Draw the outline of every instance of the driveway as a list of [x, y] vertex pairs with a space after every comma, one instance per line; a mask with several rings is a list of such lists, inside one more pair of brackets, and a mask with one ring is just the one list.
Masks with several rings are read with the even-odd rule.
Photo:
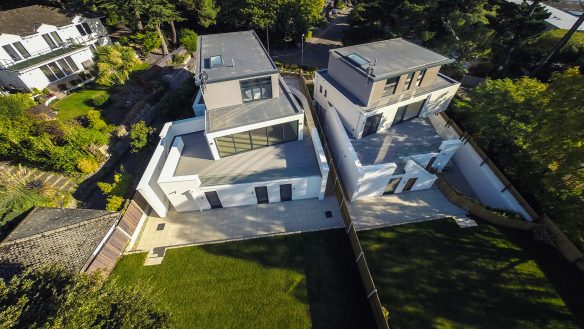
[[447, 217], [464, 217], [466, 212], [448, 201], [444, 195], [436, 188], [432, 188], [426, 190], [406, 192], [402, 193], [377, 197], [363, 198], [357, 200], [349, 204], [349, 210], [351, 218], [356, 230], [363, 230], [410, 223], [423, 221]]
[[[206, 210], [202, 212], [181, 212], [171, 211], [165, 219], [153, 216], [148, 217], [138, 242], [134, 247], [134, 251], [151, 251], [155, 248], [162, 248], [212, 243], [282, 234], [305, 232], [344, 227], [336, 200], [333, 196], [322, 200], [314, 199], [298, 200], [286, 202]], [[324, 211], [331, 211], [332, 217], [327, 218]]]
[[[348, 19], [348, 15], [351, 9], [347, 8], [338, 13], [328, 24], [325, 28], [316, 29], [313, 34], [313, 37], [305, 41], [304, 46], [304, 65], [310, 66], [314, 66], [318, 68], [326, 68], [328, 64], [328, 54], [330, 49], [337, 48], [342, 46], [342, 41], [343, 31], [349, 28]], [[297, 64], [302, 64], [302, 52], [300, 47], [283, 51], [281, 50], [274, 50], [272, 56], [274, 58], [285, 62]]]

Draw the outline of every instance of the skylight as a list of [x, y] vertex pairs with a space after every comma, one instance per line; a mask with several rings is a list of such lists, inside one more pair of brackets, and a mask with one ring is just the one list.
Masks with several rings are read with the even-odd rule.
[[370, 62], [361, 56], [355, 53], [352, 53], [352, 54], [345, 56], [355, 64], [359, 66], [361, 66], [369, 63]]
[[221, 55], [217, 55], [215, 56], [211, 56], [210, 59], [210, 66], [213, 67], [219, 66], [223, 65], [222, 57]]

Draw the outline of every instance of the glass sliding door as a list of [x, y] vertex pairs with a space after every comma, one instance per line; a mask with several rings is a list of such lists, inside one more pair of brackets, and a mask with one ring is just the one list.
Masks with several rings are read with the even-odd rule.
[[45, 66], [41, 66], [40, 69], [43, 73], [48, 79], [51, 83], [59, 79], [55, 76], [55, 75], [49, 68], [47, 65], [43, 65]]
[[59, 59], [57, 62], [59, 65], [63, 70], [66, 74], [66, 75], [70, 75], [74, 73], [74, 72], [70, 67], [67, 62], [63, 59]]
[[252, 150], [252, 146], [250, 138], [250, 133], [248, 132], [243, 132], [241, 133], [237, 133], [232, 135], [236, 151], [238, 153], [247, 151]]
[[66, 76], [65, 74], [58, 66], [55, 62], [52, 62], [47, 64], [48, 66], [58, 78], [59, 79], [61, 79], [65, 77]]
[[282, 125], [273, 125], [275, 126], [267, 127], [268, 145], [274, 145], [279, 144], [283, 142], [283, 129]]
[[226, 136], [218, 137], [215, 139], [218, 150], [219, 153], [221, 157], [232, 155], [237, 153], [235, 147], [234, 143], [233, 138], [230, 134], [229, 136]]
[[425, 101], [426, 100], [422, 100], [417, 102], [413, 103], [407, 105], [407, 108], [403, 118], [403, 121], [411, 120], [412, 119], [418, 117], [418, 116], [423, 105]]
[[220, 155], [222, 157], [244, 152], [295, 140], [298, 140], [298, 121], [291, 122], [260, 128], [253, 130], [214, 138]]
[[15, 42], [13, 45], [18, 51], [25, 59], [31, 57], [31, 56], [29, 53], [21, 43], [22, 42]]

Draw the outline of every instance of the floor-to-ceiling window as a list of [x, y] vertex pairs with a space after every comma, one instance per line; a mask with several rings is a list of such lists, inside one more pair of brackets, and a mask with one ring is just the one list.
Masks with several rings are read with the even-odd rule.
[[272, 126], [259, 128], [249, 131], [232, 134], [215, 138], [219, 154], [222, 157], [257, 149], [286, 142], [292, 141], [298, 139], [298, 121], [293, 121]]

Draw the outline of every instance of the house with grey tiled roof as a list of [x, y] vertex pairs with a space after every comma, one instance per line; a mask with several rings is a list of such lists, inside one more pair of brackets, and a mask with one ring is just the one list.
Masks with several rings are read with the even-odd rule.
[[30, 268], [37, 268], [45, 265], [58, 264], [73, 273], [95, 270], [92, 265], [101, 253], [110, 251], [108, 245], [115, 242], [117, 236], [124, 238], [133, 233], [119, 232], [120, 213], [102, 210], [84, 209], [34, 208], [21, 222], [0, 244], [0, 277], [8, 277]]

